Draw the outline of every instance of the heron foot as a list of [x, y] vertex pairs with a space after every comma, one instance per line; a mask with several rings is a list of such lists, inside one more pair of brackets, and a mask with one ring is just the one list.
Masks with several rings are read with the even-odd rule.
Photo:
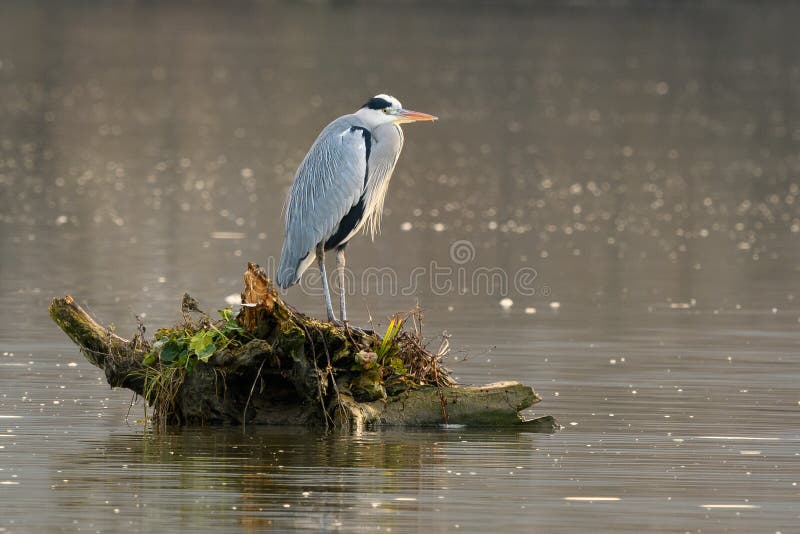
[[363, 329], [359, 327], [353, 326], [347, 320], [343, 321], [337, 320], [335, 319], [331, 321], [335, 326], [342, 328], [355, 332], [363, 336], [370, 335], [375, 335], [375, 331], [368, 329]]

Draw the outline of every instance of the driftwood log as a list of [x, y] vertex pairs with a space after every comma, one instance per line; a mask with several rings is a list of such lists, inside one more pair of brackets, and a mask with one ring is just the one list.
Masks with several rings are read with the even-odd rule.
[[[420, 337], [401, 330], [402, 320], [395, 318], [396, 330], [383, 336], [367, 331], [320, 322], [301, 314], [283, 302], [263, 270], [254, 264], [248, 264], [242, 296], [242, 308], [237, 315], [217, 324], [196, 308], [196, 302], [186, 295], [183, 304], [184, 322], [171, 329], [160, 329], [152, 342], [145, 339], [143, 326], [133, 339], [125, 339], [96, 321], [69, 296], [54, 299], [50, 307], [51, 318], [76, 343], [89, 362], [103, 370], [110, 386], [128, 388], [148, 401], [154, 420], [162, 424], [250, 424], [344, 426], [457, 424], [483, 426], [519, 426], [527, 430], [553, 432], [559, 424], [550, 416], [525, 421], [519, 412], [541, 400], [531, 387], [513, 381], [479, 386], [456, 385], [440, 362], [442, 354], [433, 354], [425, 348]], [[222, 347], [203, 345], [195, 340], [225, 340]]]

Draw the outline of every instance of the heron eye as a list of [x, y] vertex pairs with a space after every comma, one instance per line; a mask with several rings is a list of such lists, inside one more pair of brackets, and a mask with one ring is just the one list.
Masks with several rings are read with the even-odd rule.
[[383, 110], [384, 114], [388, 113], [388, 111], [385, 107]]

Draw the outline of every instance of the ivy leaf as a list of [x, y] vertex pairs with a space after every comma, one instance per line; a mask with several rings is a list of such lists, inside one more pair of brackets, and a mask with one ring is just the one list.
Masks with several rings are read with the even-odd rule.
[[197, 352], [198, 359], [204, 362], [208, 362], [211, 356], [215, 353], [217, 349], [214, 343], [209, 343], [211, 344], [206, 345], [202, 351]]
[[181, 352], [183, 352], [184, 348], [181, 344], [174, 340], [169, 340], [161, 346], [160, 353], [160, 358], [162, 362], [169, 363], [173, 361], [180, 356]]
[[190, 352], [196, 354], [201, 361], [207, 362], [217, 349], [213, 342], [214, 338], [214, 335], [212, 331], [202, 331], [197, 333], [190, 339], [189, 346]]

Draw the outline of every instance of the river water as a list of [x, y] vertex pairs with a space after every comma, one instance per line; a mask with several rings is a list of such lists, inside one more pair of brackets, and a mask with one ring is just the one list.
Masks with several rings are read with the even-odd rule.
[[[800, 356], [800, 63], [796, 26], [800, 10], [789, 3], [655, 4], [644, 7], [538, 4], [288, 3], [7, 2], [0, 7], [0, 532], [226, 531], [559, 532], [800, 532]], [[210, 311], [238, 292], [247, 260], [273, 267], [282, 239], [281, 207], [294, 171], [320, 127], [381, 91], [396, 95], [406, 107], [439, 115], [439, 123], [406, 125], [406, 144], [389, 192], [381, 236], [354, 240], [347, 252], [353, 280], [349, 299], [352, 322], [383, 328], [392, 312], [421, 305], [431, 344], [446, 330], [454, 347], [446, 363], [465, 384], [513, 379], [532, 384], [545, 399], [528, 416], [553, 414], [565, 428], [556, 434], [461, 428], [328, 433], [299, 428], [203, 428], [154, 433], [142, 427], [143, 408], [125, 391], [113, 390], [46, 316], [51, 297], [71, 293], [97, 317], [128, 336], [138, 314], [150, 330], [177, 319], [181, 295], [188, 290]], [[321, 299], [312, 286], [292, 289], [285, 298], [308, 313], [324, 315]]]

